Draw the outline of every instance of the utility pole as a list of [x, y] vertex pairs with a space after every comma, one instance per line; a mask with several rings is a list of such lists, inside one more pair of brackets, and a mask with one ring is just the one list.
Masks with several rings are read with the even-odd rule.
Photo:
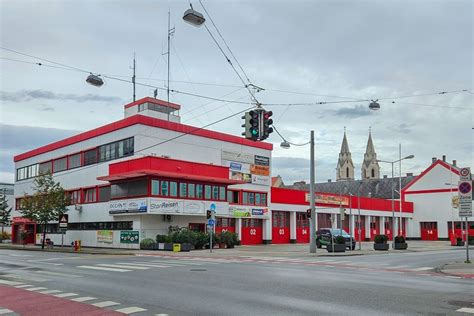
[[399, 145], [399, 216], [399, 222], [398, 231], [400, 232], [397, 234], [403, 236], [403, 229], [404, 229], [402, 221], [402, 179], [401, 181], [402, 173], [401, 168], [402, 164], [401, 163], [402, 159], [401, 152], [401, 142]]
[[315, 161], [314, 146], [315, 148], [314, 139], [314, 132], [315, 131], [311, 130], [310, 141], [310, 205], [311, 209], [310, 230], [310, 253], [316, 253], [316, 241], [315, 237], [316, 227], [316, 223], [315, 200]]

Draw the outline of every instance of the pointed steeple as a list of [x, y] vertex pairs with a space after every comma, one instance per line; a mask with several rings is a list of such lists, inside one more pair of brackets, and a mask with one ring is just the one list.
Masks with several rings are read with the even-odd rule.
[[369, 136], [367, 144], [366, 151], [364, 155], [364, 160], [362, 164], [361, 173], [361, 179], [378, 179], [380, 176], [380, 168], [377, 160], [377, 156], [374, 148], [373, 141], [371, 135], [371, 129], [369, 126]]
[[344, 180], [354, 180], [354, 167], [351, 156], [351, 152], [350, 152], [346, 134], [346, 129], [344, 126], [344, 134], [340, 152], [339, 157], [337, 168], [337, 173], [336, 177], [337, 181]]

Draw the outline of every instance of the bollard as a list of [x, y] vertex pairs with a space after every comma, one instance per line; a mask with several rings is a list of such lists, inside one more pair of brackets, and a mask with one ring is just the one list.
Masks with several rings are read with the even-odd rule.
[[78, 240], [78, 251], [81, 251], [81, 240]]

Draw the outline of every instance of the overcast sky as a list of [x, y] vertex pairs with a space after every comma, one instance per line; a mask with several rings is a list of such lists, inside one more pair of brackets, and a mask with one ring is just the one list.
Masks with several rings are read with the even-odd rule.
[[[312, 128], [316, 135], [316, 177], [318, 182], [335, 178], [335, 170], [345, 125], [358, 179], [370, 125], [378, 158], [386, 160], [398, 160], [398, 144], [402, 143], [403, 155], [414, 154], [416, 158], [403, 163], [403, 172], [421, 173], [430, 163], [431, 158], [446, 154], [449, 160], [456, 159], [461, 166], [473, 166], [473, 91], [403, 98], [397, 97], [473, 88], [473, 1], [292, 1], [203, 1], [206, 8], [251, 81], [265, 90], [256, 94], [261, 103], [309, 103], [363, 99], [381, 99], [379, 112], [369, 111], [367, 102], [341, 103], [318, 105], [266, 106], [274, 112], [275, 124], [283, 136], [295, 143], [307, 143]], [[250, 102], [248, 94], [204, 27], [197, 28], [183, 22], [182, 15], [189, 6], [189, 1], [91, 1], [26, 1], [0, 0], [1, 46], [7, 48], [100, 74], [106, 74], [129, 80], [133, 55], [136, 54], [138, 82], [164, 88], [166, 75], [167, 16], [171, 11], [171, 24], [175, 29], [171, 47], [171, 89], [231, 100]], [[132, 86], [109, 78], [101, 89], [85, 84], [85, 73], [12, 61], [4, 58], [33, 62], [38, 60], [0, 49], [0, 135], [0, 181], [14, 182], [12, 156], [42, 145], [123, 118], [123, 105], [132, 100]], [[171, 101], [182, 105], [182, 123], [201, 126], [247, 108], [249, 104], [222, 103], [176, 93], [171, 95]], [[286, 183], [309, 178], [309, 146], [284, 150], [279, 147], [281, 140], [274, 132], [268, 140], [274, 144], [273, 175], [280, 174]], [[242, 123], [239, 115], [215, 125], [211, 129], [240, 136]], [[153, 88], [137, 86], [137, 98], [153, 95]], [[382, 175], [390, 172], [389, 165], [382, 165]], [[217, 33], [208, 19], [207, 25], [218, 39]], [[198, 1], [192, 1], [195, 9], [203, 11]], [[160, 91], [158, 97], [166, 100], [166, 94]]]

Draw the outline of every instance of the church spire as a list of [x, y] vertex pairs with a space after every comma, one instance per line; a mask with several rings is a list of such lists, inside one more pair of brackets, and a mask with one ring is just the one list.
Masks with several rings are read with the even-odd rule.
[[354, 167], [351, 156], [351, 152], [350, 152], [346, 134], [346, 129], [344, 126], [344, 134], [340, 152], [339, 157], [337, 168], [337, 173], [336, 177], [337, 181], [346, 180], [354, 180]]
[[375, 151], [371, 134], [371, 129], [369, 126], [369, 135], [365, 154], [364, 155], [364, 160], [362, 164], [361, 173], [361, 179], [378, 179], [380, 176], [380, 168], [377, 160], [377, 156]]

